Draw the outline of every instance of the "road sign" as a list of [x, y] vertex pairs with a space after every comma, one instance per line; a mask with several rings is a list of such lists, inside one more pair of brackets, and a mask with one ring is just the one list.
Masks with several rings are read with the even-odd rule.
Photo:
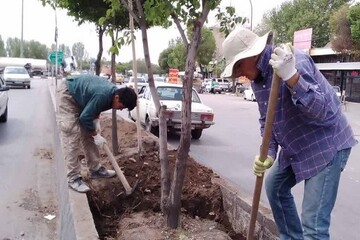
[[[49, 55], [48, 57], [49, 61], [53, 64], [56, 64], [56, 51], [52, 51]], [[58, 64], [62, 63], [63, 61], [64, 56], [63, 51], [58, 51], [57, 56], [57, 60]]]

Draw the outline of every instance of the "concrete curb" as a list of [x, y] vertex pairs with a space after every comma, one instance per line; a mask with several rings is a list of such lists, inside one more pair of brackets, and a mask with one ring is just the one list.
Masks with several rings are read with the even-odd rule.
[[[250, 220], [251, 211], [252, 205], [252, 196], [242, 192], [234, 185], [224, 179], [220, 178], [214, 178], [211, 182], [220, 186], [222, 192], [223, 202], [223, 207], [227, 214], [235, 232], [246, 236]], [[255, 239], [262, 240], [279, 240], [279, 234], [276, 225], [273, 219], [271, 210], [260, 203], [258, 213], [257, 220], [255, 228]]]

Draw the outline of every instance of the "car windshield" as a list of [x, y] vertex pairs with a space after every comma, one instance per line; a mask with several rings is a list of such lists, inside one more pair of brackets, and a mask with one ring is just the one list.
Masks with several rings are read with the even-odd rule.
[[11, 74], [27, 74], [27, 72], [25, 68], [5, 68], [4, 73]]
[[[158, 87], [157, 90], [160, 100], [168, 100], [181, 101], [182, 99], [182, 88], [178, 87]], [[199, 97], [195, 91], [194, 89], [192, 92], [192, 102], [200, 103], [201, 102]]]

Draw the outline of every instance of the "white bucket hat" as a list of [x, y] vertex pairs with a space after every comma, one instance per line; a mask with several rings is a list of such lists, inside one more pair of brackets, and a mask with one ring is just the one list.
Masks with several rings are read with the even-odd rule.
[[233, 73], [233, 67], [237, 61], [260, 54], [264, 49], [266, 45], [269, 33], [269, 32], [264, 35], [260, 37], [248, 29], [242, 27], [238, 27], [234, 30], [227, 36], [222, 45], [223, 47], [224, 56], [226, 61], [226, 65], [225, 69], [221, 75], [221, 77], [231, 77]]

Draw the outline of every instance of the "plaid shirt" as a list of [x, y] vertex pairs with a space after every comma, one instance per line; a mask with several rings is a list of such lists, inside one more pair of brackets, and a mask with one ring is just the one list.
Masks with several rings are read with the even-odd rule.
[[[300, 76], [298, 83], [292, 89], [287, 86], [283, 80], [281, 83], [279, 98], [272, 133], [272, 137], [268, 154], [275, 159], [279, 145], [281, 148], [278, 159], [281, 169], [291, 166], [298, 182], [312, 177], [322, 170], [329, 162], [331, 162], [337, 151], [354, 146], [357, 142], [354, 136], [351, 128], [347, 120], [341, 111], [341, 104], [332, 87], [316, 67], [310, 56], [299, 50], [295, 50], [296, 68]], [[260, 114], [261, 136], [264, 130], [267, 106], [271, 85], [273, 70], [269, 62], [272, 52], [272, 48], [269, 44], [260, 56], [257, 66], [261, 73], [255, 81], [252, 81], [252, 87], [257, 100]]]

